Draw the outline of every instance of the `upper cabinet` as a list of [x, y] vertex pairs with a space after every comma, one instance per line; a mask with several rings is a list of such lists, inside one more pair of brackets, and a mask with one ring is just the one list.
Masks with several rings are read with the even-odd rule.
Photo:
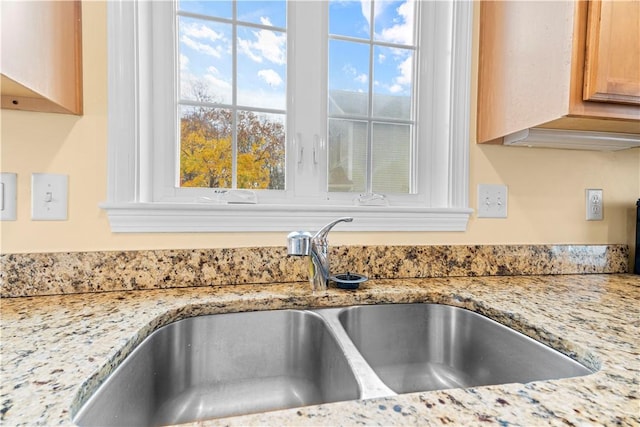
[[24, 1], [10, 0], [0, 2], [1, 28], [1, 56], [0, 67], [2, 95], [2, 108], [35, 111], [72, 114], [81, 115], [83, 109], [82, 84], [81, 1]]
[[597, 140], [605, 141], [602, 146], [621, 144], [620, 148], [640, 145], [640, 86], [640, 0], [617, 1], [481, 1], [480, 6], [477, 142], [509, 143], [537, 132], [539, 138], [548, 138], [549, 129], [589, 131], [588, 137], [582, 138], [583, 132], [577, 132], [582, 145], [597, 144]]
[[586, 52], [584, 70], [584, 85], [583, 100], [588, 101], [594, 101], [640, 105], [640, 1], [605, 1], [593, 0], [589, 2], [587, 25]]

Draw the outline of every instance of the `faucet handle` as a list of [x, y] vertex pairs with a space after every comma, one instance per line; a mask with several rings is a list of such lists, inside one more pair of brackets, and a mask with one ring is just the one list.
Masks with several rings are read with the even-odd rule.
[[329, 231], [337, 224], [341, 222], [352, 222], [354, 217], [343, 217], [338, 219], [337, 219], [328, 224], [323, 227], [313, 236], [313, 240], [326, 241]]
[[295, 231], [290, 233], [287, 237], [287, 243], [288, 255], [293, 256], [306, 256], [310, 255], [311, 251], [311, 242], [312, 236], [309, 232], [303, 231]]

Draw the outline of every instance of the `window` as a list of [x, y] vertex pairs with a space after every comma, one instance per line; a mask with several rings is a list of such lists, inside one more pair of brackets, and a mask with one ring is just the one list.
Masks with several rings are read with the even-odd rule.
[[354, 1], [310, 2], [303, 1], [133, 2], [123, 0], [108, 3], [109, 107], [109, 166], [107, 210], [113, 231], [287, 231], [295, 227], [316, 228], [337, 216], [354, 215], [353, 230], [465, 230], [471, 210], [468, 206], [468, 128], [471, 14], [472, 2]]

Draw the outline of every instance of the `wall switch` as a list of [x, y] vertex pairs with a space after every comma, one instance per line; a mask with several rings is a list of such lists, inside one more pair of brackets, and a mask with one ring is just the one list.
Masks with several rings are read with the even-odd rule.
[[33, 173], [32, 176], [32, 209], [31, 220], [67, 220], [68, 192], [68, 176], [66, 175]]
[[586, 189], [586, 220], [591, 221], [596, 221], [603, 220], [603, 189]]
[[0, 173], [0, 221], [16, 221], [17, 191], [17, 173]]
[[507, 218], [507, 200], [508, 194], [506, 185], [500, 185], [478, 184], [478, 205], [477, 216], [480, 218]]

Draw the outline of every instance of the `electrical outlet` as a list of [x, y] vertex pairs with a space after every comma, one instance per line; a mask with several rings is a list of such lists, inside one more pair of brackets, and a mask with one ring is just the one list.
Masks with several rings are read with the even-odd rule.
[[68, 175], [47, 174], [35, 173], [32, 176], [32, 211], [31, 220], [67, 220], [68, 192]]
[[591, 221], [596, 221], [603, 220], [603, 189], [586, 189], [586, 220]]
[[500, 185], [478, 184], [478, 207], [477, 214], [478, 218], [507, 218], [507, 203], [508, 193], [506, 185]]

